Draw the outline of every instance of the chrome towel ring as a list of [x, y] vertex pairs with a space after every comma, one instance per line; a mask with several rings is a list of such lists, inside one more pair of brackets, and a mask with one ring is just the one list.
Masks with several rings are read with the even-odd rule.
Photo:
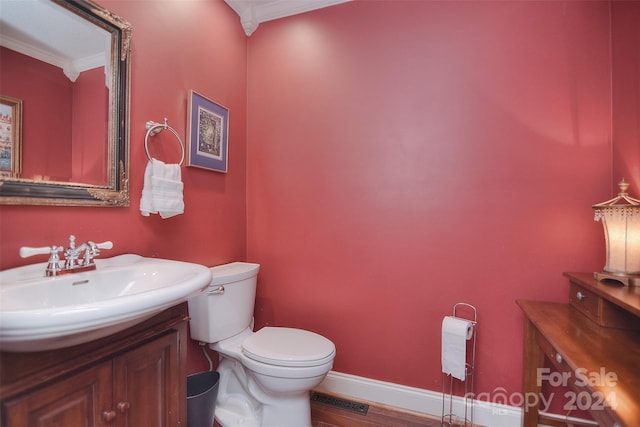
[[164, 118], [164, 124], [159, 123], [151, 121], [146, 122], [146, 127], [147, 131], [145, 137], [145, 149], [147, 156], [150, 160], [152, 159], [148, 147], [148, 140], [149, 136], [153, 136], [157, 134], [163, 130], [168, 130], [172, 132], [177, 139], [180, 145], [182, 154], [179, 164], [181, 167], [184, 162], [185, 154], [185, 146], [178, 133], [171, 127], [168, 124], [167, 118]]

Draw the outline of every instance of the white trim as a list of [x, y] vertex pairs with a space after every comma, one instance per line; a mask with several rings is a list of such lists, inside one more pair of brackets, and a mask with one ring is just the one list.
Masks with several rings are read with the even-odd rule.
[[[373, 402], [434, 417], [441, 417], [443, 402], [443, 394], [439, 392], [396, 384], [338, 372], [330, 371], [325, 379], [315, 390]], [[490, 427], [512, 427], [521, 425], [522, 409], [518, 407], [476, 400], [473, 405], [473, 419], [474, 425]], [[464, 414], [464, 399], [460, 397], [454, 397], [453, 404], [453, 413], [458, 414]], [[561, 417], [563, 420], [590, 423], [588, 420]], [[553, 414], [547, 414], [554, 419]]]
[[249, 36], [256, 30], [260, 23], [298, 14], [351, 1], [352, 0], [246, 0], [224, 0], [239, 16], [246, 35]]

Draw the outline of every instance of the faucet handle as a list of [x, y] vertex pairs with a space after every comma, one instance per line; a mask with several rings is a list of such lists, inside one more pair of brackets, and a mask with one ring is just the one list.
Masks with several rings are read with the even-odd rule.
[[100, 254], [100, 249], [110, 249], [113, 247], [113, 243], [111, 241], [107, 241], [100, 243], [95, 243], [91, 241], [87, 241], [86, 246], [83, 262], [85, 266], [89, 266], [92, 262], [93, 258]]
[[55, 246], [50, 247], [21, 247], [19, 251], [20, 256], [23, 258], [31, 257], [32, 256], [42, 254], [53, 254], [61, 251], [63, 247]]
[[52, 246], [50, 247], [41, 247], [37, 248], [31, 247], [21, 247], [19, 252], [21, 257], [24, 258], [36, 255], [43, 254], [50, 254], [45, 273], [47, 277], [55, 276], [61, 271], [62, 267], [60, 264], [60, 259], [58, 255], [63, 249], [62, 247], [58, 246]]
[[106, 241], [104, 242], [95, 244], [98, 249], [112, 249], [113, 247], [113, 243], [110, 241]]

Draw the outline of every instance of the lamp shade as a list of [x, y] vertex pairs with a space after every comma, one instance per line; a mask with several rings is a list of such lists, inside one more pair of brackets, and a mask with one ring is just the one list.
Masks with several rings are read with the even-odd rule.
[[617, 275], [640, 275], [640, 200], [630, 197], [627, 192], [629, 185], [623, 180], [619, 183], [620, 191], [616, 198], [593, 206], [596, 221], [602, 221], [606, 243], [606, 264], [603, 271]]

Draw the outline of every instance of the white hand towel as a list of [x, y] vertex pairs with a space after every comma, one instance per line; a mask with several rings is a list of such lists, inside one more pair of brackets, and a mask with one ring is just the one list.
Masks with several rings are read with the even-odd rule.
[[144, 175], [144, 181], [140, 203], [140, 211], [143, 216], [148, 216], [152, 213], [157, 213], [153, 207], [153, 199], [151, 185], [151, 180], [153, 172], [153, 167], [151, 159], [147, 164]]
[[142, 216], [148, 216], [152, 213], [159, 213], [163, 219], [169, 218], [179, 214], [184, 213], [183, 190], [183, 184], [181, 181], [181, 172], [180, 165], [176, 164], [166, 164], [156, 159], [151, 159], [147, 165], [144, 177], [144, 184], [140, 204], [140, 208]]

